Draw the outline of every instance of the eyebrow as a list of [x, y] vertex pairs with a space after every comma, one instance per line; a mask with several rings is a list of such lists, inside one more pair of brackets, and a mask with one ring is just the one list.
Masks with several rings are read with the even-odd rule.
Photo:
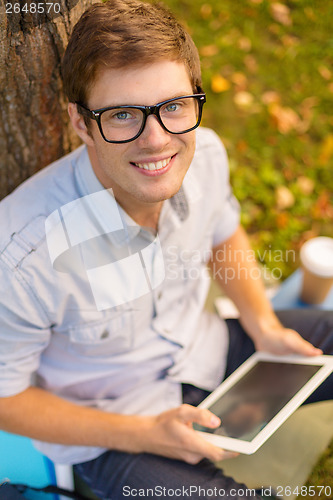
[[[195, 94], [184, 91], [185, 92], [178, 92], [170, 97], [169, 97], [151, 105], [153, 106], [159, 104], [159, 103], [189, 95], [195, 95]], [[148, 106], [147, 104], [143, 104], [125, 103], [123, 102], [119, 104], [110, 104], [106, 106], [95, 108], [93, 109], [101, 109], [111, 107], [133, 106], [143, 106], [147, 105]]]

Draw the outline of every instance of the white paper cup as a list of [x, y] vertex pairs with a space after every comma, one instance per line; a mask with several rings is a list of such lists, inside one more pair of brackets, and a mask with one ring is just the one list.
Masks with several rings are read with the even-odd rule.
[[325, 237], [318, 237], [308, 240], [302, 247], [300, 253], [301, 264], [303, 269], [303, 280], [301, 294], [301, 300], [309, 304], [318, 304], [324, 301], [328, 294], [333, 284], [333, 238]]

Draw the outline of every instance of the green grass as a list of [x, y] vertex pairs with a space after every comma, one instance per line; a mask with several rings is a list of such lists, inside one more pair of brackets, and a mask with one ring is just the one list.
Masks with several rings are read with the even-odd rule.
[[[282, 0], [278, 2], [263, 0], [193, 0], [163, 0], [180, 19], [184, 21], [199, 49], [202, 63], [204, 88], [207, 94], [203, 124], [215, 129], [223, 140], [229, 154], [232, 185], [242, 207], [242, 222], [250, 235], [253, 246], [263, 258], [263, 264], [269, 267], [275, 276], [287, 277], [299, 264], [297, 256], [301, 245], [309, 237], [321, 235], [333, 236], [333, 32], [332, 28], [333, 2], [325, 0]], [[309, 478], [308, 485], [333, 487], [333, 441]], [[330, 498], [322, 495], [299, 498]], [[279, 259], [271, 259], [278, 251]]]
[[[242, 206], [242, 220], [259, 255], [266, 255], [262, 262], [284, 279], [298, 266], [298, 252], [302, 243], [311, 236], [333, 235], [333, 209], [332, 204], [333, 182], [333, 117], [331, 112], [333, 96], [333, 32], [332, 27], [333, 3], [325, 0], [290, 0], [279, 3], [265, 0], [216, 0], [205, 3], [201, 0], [164, 0], [180, 20], [184, 20], [199, 49], [202, 63], [204, 88], [207, 94], [203, 124], [216, 130], [225, 143], [229, 155], [233, 188]], [[277, 250], [286, 257], [276, 260], [272, 258]]]
[[306, 484], [307, 490], [309, 493], [309, 486], [315, 486], [311, 489], [315, 492], [315, 495], [309, 494], [306, 496], [301, 496], [300, 494], [298, 498], [302, 498], [305, 500], [311, 500], [309, 499], [317, 500], [328, 499], [333, 497], [333, 440], [330, 445], [320, 459], [313, 470], [311, 475], [308, 480]]

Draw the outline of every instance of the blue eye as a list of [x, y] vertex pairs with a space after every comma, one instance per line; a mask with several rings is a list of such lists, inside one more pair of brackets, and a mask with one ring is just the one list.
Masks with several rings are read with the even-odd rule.
[[169, 112], [174, 112], [179, 110], [180, 105], [177, 103], [171, 103], [167, 105], [165, 109]]
[[117, 119], [120, 120], [125, 120], [130, 118], [131, 117], [130, 113], [129, 113], [125, 111], [122, 111], [117, 113], [113, 116]]

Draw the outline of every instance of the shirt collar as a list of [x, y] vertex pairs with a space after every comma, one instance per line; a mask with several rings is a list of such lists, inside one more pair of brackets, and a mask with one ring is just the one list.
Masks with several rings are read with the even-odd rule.
[[[194, 173], [194, 161], [186, 173], [181, 189], [172, 197], [163, 204], [163, 213], [167, 207], [164, 205], [169, 204], [172, 209], [173, 214], [173, 222], [176, 226], [180, 226], [187, 218], [189, 215], [191, 205], [199, 200], [202, 196], [202, 189]], [[112, 190], [106, 190], [110, 194], [109, 205], [109, 210], [105, 210], [105, 204], [103, 204], [103, 210], [99, 210], [98, 203], [94, 207], [95, 215], [103, 228], [108, 232], [110, 213], [113, 214], [116, 206], [124, 227], [124, 231], [119, 231], [109, 234], [112, 243], [120, 246], [130, 241], [137, 236], [141, 232], [150, 240], [151, 234], [145, 229], [140, 227], [122, 208], [113, 197]], [[87, 148], [84, 144], [73, 165], [74, 170], [79, 189], [83, 196], [105, 190], [95, 174], [91, 164]]]
[[[93, 207], [94, 215], [97, 219], [103, 229], [104, 233], [108, 234], [111, 241], [115, 246], [123, 246], [138, 236], [141, 228], [122, 208], [116, 201], [114, 197], [111, 189], [105, 189], [96, 176], [91, 165], [86, 145], [82, 149], [73, 166], [80, 193], [85, 196], [102, 191], [107, 192], [109, 196], [103, 197], [103, 210], [97, 202]], [[120, 217], [122, 223], [123, 229], [118, 231], [110, 232], [110, 214], [117, 218]]]
[[164, 203], [159, 220], [160, 228], [164, 225], [165, 221], [168, 221], [169, 229], [181, 227], [183, 223], [189, 216], [191, 211], [191, 207], [201, 199], [203, 195], [202, 188], [195, 173], [196, 168], [195, 164], [195, 160], [193, 160], [185, 176], [181, 187], [176, 194]]

